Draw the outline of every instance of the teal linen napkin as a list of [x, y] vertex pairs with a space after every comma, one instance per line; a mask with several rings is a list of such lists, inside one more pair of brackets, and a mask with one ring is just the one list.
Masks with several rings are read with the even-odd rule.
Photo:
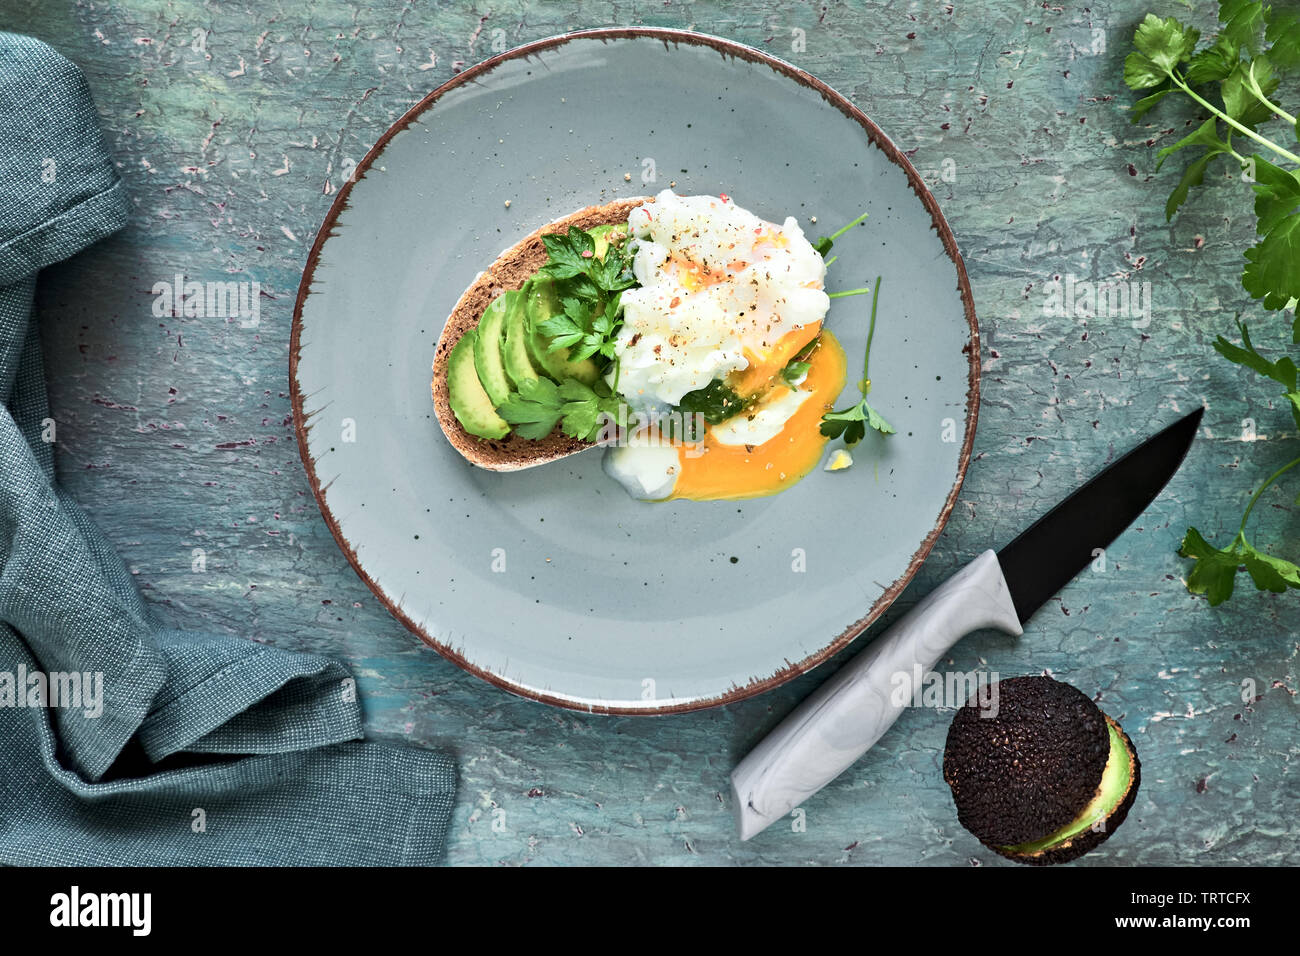
[[336, 661], [219, 635], [157, 627], [119, 556], [56, 481], [41, 353], [32, 312], [37, 271], [119, 230], [130, 207], [103, 140], [84, 77], [72, 63], [37, 40], [0, 32], [0, 862], [8, 864], [376, 865], [434, 863], [441, 856], [455, 789], [455, 764], [444, 754], [364, 742], [360, 706], [348, 670]]

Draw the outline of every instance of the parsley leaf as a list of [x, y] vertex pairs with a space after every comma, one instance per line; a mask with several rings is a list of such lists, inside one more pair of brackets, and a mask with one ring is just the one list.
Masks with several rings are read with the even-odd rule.
[[574, 345], [584, 338], [590, 309], [582, 300], [566, 295], [560, 299], [563, 311], [544, 320], [537, 327], [540, 333], [550, 338], [549, 351], [554, 351]]
[[1214, 349], [1233, 363], [1242, 365], [1257, 373], [1280, 383], [1289, 391], [1295, 390], [1297, 382], [1297, 367], [1291, 358], [1285, 356], [1275, 361], [1270, 361], [1258, 352], [1250, 338], [1248, 326], [1237, 320], [1237, 326], [1242, 337], [1242, 346], [1236, 346], [1220, 335], [1213, 344]]
[[1245, 567], [1259, 590], [1268, 590], [1275, 593], [1281, 593], [1289, 587], [1300, 589], [1300, 567], [1289, 561], [1269, 555], [1247, 545], [1244, 557]]
[[1131, 88], [1140, 89], [1156, 85], [1177, 66], [1189, 58], [1199, 39], [1199, 31], [1184, 25], [1174, 17], [1162, 19], [1148, 13], [1134, 34], [1135, 52], [1130, 54], [1125, 63], [1125, 80]]
[[1208, 162], [1217, 155], [1231, 152], [1230, 146], [1218, 136], [1217, 121], [1212, 117], [1194, 132], [1176, 143], [1161, 150], [1157, 155], [1157, 171], [1166, 159], [1175, 152], [1189, 146], [1198, 145], [1206, 147], [1205, 151], [1187, 167], [1166, 204], [1166, 219], [1171, 220], [1176, 211], [1186, 200], [1192, 187], [1201, 185]]
[[1234, 590], [1235, 578], [1241, 564], [1240, 554], [1232, 549], [1218, 550], [1208, 543], [1197, 529], [1193, 527], [1188, 529], [1178, 553], [1185, 558], [1192, 558], [1196, 561], [1187, 577], [1187, 589], [1192, 593], [1206, 595], [1211, 606], [1217, 606], [1230, 598]]
[[611, 360], [614, 356], [618, 332], [621, 327], [621, 291], [605, 304], [603, 310], [593, 316], [590, 304], [571, 297], [561, 298], [563, 313], [549, 318], [539, 324], [538, 331], [551, 338], [548, 351], [571, 348], [568, 361], [581, 361], [598, 353]]
[[594, 241], [589, 234], [575, 226], [570, 226], [567, 234], [552, 234], [543, 236], [542, 240], [549, 257], [549, 262], [539, 270], [542, 274], [561, 279], [587, 273], [590, 268], [589, 260], [594, 258]]
[[1283, 67], [1294, 67], [1300, 65], [1300, 12], [1273, 7], [1269, 11], [1266, 38], [1270, 44], [1270, 55], [1276, 64]]
[[1205, 595], [1211, 606], [1217, 606], [1232, 597], [1237, 573], [1244, 567], [1257, 589], [1281, 594], [1289, 588], [1300, 589], [1300, 566], [1284, 559], [1263, 553], [1250, 544], [1243, 533], [1239, 532], [1229, 547], [1218, 550], [1207, 542], [1195, 527], [1188, 529], [1179, 551], [1180, 556], [1196, 560], [1187, 578], [1187, 587], [1190, 592]]
[[636, 285], [637, 281], [632, 271], [631, 260], [626, 243], [617, 245], [611, 242], [603, 259], [596, 260], [599, 264], [593, 268], [590, 274], [596, 285], [605, 292], [617, 292]]
[[1165, 86], [1137, 101], [1130, 109], [1130, 122], [1136, 123], [1151, 109], [1174, 89], [1166, 82]]
[[523, 438], [540, 439], [551, 433], [558, 424], [564, 435], [592, 442], [600, 432], [600, 414], [617, 415], [619, 400], [602, 381], [598, 381], [595, 386], [589, 386], [576, 379], [566, 379], [558, 384], [547, 378], [541, 377], [535, 380], [524, 382], [497, 411]]
[[1246, 508], [1236, 535], [1228, 548], [1217, 549], [1208, 543], [1196, 528], [1189, 528], [1179, 550], [1179, 555], [1196, 560], [1187, 579], [1187, 589], [1193, 593], [1205, 594], [1213, 607], [1229, 599], [1233, 592], [1236, 574], [1243, 565], [1258, 589], [1280, 593], [1289, 588], [1300, 588], [1300, 567], [1290, 561], [1261, 552], [1250, 543], [1244, 532], [1252, 512], [1264, 491], [1289, 470], [1300, 465], [1299, 457], [1275, 471], [1252, 496]]
[[1240, 51], [1236, 43], [1221, 35], [1212, 46], [1203, 49], [1191, 57], [1184, 75], [1187, 82], [1195, 87], [1224, 80], [1233, 72], [1240, 60]]
[[820, 426], [821, 433], [831, 438], [843, 437], [847, 446], [854, 446], [865, 437], [867, 425], [882, 434], [894, 434], [895, 430], [867, 401], [865, 397], [856, 405], [840, 411], [825, 413]]
[[1300, 178], [1294, 172], [1281, 169], [1258, 155], [1253, 157], [1255, 173], [1254, 191], [1259, 242], [1244, 253], [1247, 263], [1242, 275], [1242, 285], [1253, 297], [1263, 299], [1264, 308], [1273, 310], [1286, 308], [1292, 300], [1300, 296]]
[[715, 379], [702, 388], [684, 394], [676, 407], [686, 416], [701, 415], [708, 424], [717, 424], [744, 411], [750, 403], [741, 398], [733, 389], [720, 379]]
[[570, 284], [568, 291], [579, 298], [588, 299], [629, 288], [637, 283], [632, 273], [629, 245], [626, 239], [620, 242], [610, 242], [603, 257], [595, 256], [595, 240], [589, 233], [575, 226], [570, 226], [567, 234], [549, 234], [542, 237], [550, 260], [538, 271], [555, 279], [586, 279]]
[[1236, 45], [1253, 52], [1259, 48], [1259, 43], [1264, 25], [1264, 9], [1261, 0], [1223, 0], [1220, 6], [1220, 21], [1223, 25], [1221, 36]]
[[1291, 216], [1280, 223], [1256, 245], [1244, 252], [1248, 261], [1242, 275], [1242, 284], [1252, 297], [1263, 299], [1263, 307], [1273, 310], [1285, 308], [1288, 302], [1300, 295], [1300, 272], [1296, 269], [1300, 261], [1300, 216]]
[[1259, 156], [1255, 156], [1255, 181], [1252, 187], [1256, 195], [1255, 211], [1258, 218], [1257, 231], [1261, 236], [1267, 234], [1285, 218], [1294, 214], [1300, 207], [1300, 178], [1293, 172], [1283, 170]]
[[1159, 68], [1145, 55], [1137, 52], [1132, 52], [1127, 57], [1124, 64], [1123, 77], [1126, 84], [1132, 90], [1144, 90], [1158, 85], [1167, 80], [1168, 74]]
[[554, 282], [561, 309], [538, 324], [538, 332], [548, 338], [547, 351], [569, 350], [568, 361], [580, 361], [597, 355], [613, 361], [618, 334], [622, 326], [621, 293], [638, 284], [632, 269], [632, 244], [626, 234], [612, 234], [602, 256], [596, 256], [593, 236], [572, 225], [566, 233], [542, 236], [549, 258], [539, 272]]
[[1292, 404], [1292, 412], [1296, 425], [1300, 428], [1300, 405], [1290, 397], [1297, 392], [1300, 384], [1300, 371], [1288, 355], [1272, 361], [1258, 352], [1250, 338], [1248, 327], [1243, 323], [1236, 321], [1242, 338], [1242, 346], [1237, 346], [1220, 335], [1213, 344], [1214, 349], [1230, 361], [1247, 368], [1282, 385], [1286, 397]]
[[568, 379], [559, 385], [558, 396], [564, 403], [561, 409], [562, 418], [561, 427], [564, 433], [570, 437], [591, 441], [595, 440], [600, 430], [600, 420], [602, 413], [615, 417], [621, 400], [601, 380], [593, 386], [589, 386], [575, 379]]
[[511, 394], [496, 411], [522, 437], [535, 440], [545, 437], [554, 429], [562, 414], [562, 404], [559, 397], [558, 386], [548, 378], [540, 377], [519, 383], [517, 392]]
[[1211, 155], [1231, 152], [1231, 146], [1218, 135], [1217, 120], [1212, 117], [1204, 123], [1193, 132], [1177, 142], [1158, 151], [1156, 167], [1157, 171], [1162, 167], [1166, 159], [1177, 151], [1193, 146], [1205, 146]]
[[1225, 110], [1230, 117], [1251, 128], [1271, 118], [1274, 110], [1260, 98], [1266, 98], [1275, 92], [1280, 83], [1266, 57], [1259, 55], [1251, 61], [1237, 64], [1231, 73], [1222, 80], [1220, 88]]

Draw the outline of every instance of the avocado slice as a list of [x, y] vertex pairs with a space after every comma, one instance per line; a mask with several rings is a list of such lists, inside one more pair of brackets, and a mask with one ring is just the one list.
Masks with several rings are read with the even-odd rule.
[[610, 240], [610, 234], [616, 230], [628, 235], [627, 223], [600, 225], [587, 231], [594, 241], [594, 252], [596, 257], [603, 259], [605, 254], [608, 249]]
[[477, 337], [477, 329], [471, 329], [463, 335], [452, 350], [448, 360], [447, 373], [449, 404], [456, 417], [467, 432], [482, 438], [499, 439], [509, 434], [511, 427], [495, 412], [495, 407], [483, 386], [475, 366], [475, 344]]
[[531, 360], [527, 343], [529, 338], [526, 317], [526, 301], [532, 283], [530, 279], [510, 304], [504, 320], [504, 335], [502, 351], [503, 366], [508, 378], [516, 388], [527, 382], [537, 380], [538, 372]]
[[541, 332], [539, 327], [542, 322], [561, 311], [561, 307], [551, 279], [541, 276], [530, 280], [531, 287], [527, 294], [526, 315], [528, 350], [534, 365], [544, 374], [558, 382], [572, 377], [588, 385], [594, 384], [600, 376], [599, 368], [591, 358], [585, 358], [578, 361], [569, 361], [569, 348], [551, 350], [550, 345], [551, 339]]
[[504, 403], [511, 392], [511, 383], [506, 373], [503, 358], [505, 321], [512, 304], [519, 296], [518, 291], [512, 290], [500, 295], [490, 303], [479, 322], [474, 344], [474, 364], [478, 377], [494, 408]]

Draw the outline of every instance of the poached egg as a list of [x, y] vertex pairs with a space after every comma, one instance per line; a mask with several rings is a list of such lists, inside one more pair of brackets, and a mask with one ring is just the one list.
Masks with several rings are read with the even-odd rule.
[[[820, 418], [844, 387], [846, 362], [838, 342], [822, 326], [831, 301], [824, 290], [825, 264], [792, 216], [779, 225], [762, 219], [722, 196], [681, 196], [667, 189], [629, 215], [629, 231], [636, 243], [632, 269], [640, 285], [622, 293], [623, 323], [615, 346], [616, 362], [608, 378], [635, 414], [645, 420], [671, 412], [687, 394], [721, 381], [740, 399], [738, 414], [704, 427], [702, 438], [687, 442], [645, 432], [608, 449], [604, 469], [637, 498], [739, 499], [774, 493], [794, 484], [816, 466], [827, 439], [819, 431]], [[810, 346], [807, 371], [789, 383], [782, 374], [790, 361]]]

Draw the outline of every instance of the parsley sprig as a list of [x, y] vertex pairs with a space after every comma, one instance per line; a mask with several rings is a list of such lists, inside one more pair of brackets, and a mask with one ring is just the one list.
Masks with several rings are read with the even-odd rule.
[[[1279, 469], [1254, 492], [1246, 508], [1236, 535], [1227, 548], [1217, 549], [1206, 540], [1197, 528], [1189, 527], [1179, 551], [1180, 555], [1195, 561], [1187, 579], [1188, 591], [1206, 595], [1212, 607], [1231, 598], [1238, 572], [1244, 567], [1258, 590], [1282, 592], [1289, 588], [1300, 588], [1300, 568], [1294, 562], [1259, 551], [1246, 536], [1245, 530], [1252, 512], [1263, 493], [1288, 471], [1300, 464], [1299, 457]], [[1281, 385], [1296, 424], [1300, 428], [1300, 371], [1288, 355], [1271, 361], [1258, 351], [1251, 339], [1248, 326], [1238, 318], [1236, 322], [1243, 343], [1239, 346], [1220, 335], [1214, 343], [1215, 350], [1229, 360]]]
[[[1129, 87], [1146, 93], [1129, 111], [1135, 123], [1171, 93], [1180, 91], [1210, 115], [1195, 131], [1157, 153], [1157, 169], [1175, 152], [1198, 149], [1166, 203], [1166, 217], [1170, 220], [1194, 187], [1201, 185], [1210, 162], [1220, 156], [1231, 157], [1246, 173], [1254, 189], [1258, 242], [1246, 252], [1241, 284], [1270, 311], [1291, 307], [1300, 294], [1300, 180], [1294, 170], [1284, 169], [1258, 153], [1243, 155], [1233, 137], [1243, 137], [1268, 151], [1274, 159], [1300, 166], [1300, 155], [1256, 128], [1276, 116], [1289, 126], [1287, 141], [1292, 146], [1300, 136], [1295, 117], [1270, 99], [1280, 84], [1279, 68], [1300, 64], [1300, 13], [1263, 5], [1262, 0], [1222, 0], [1220, 7], [1221, 31], [1213, 43], [1198, 50], [1200, 32], [1171, 17], [1162, 19], [1149, 13], [1134, 33], [1134, 49], [1125, 60], [1124, 79]], [[1217, 86], [1220, 106], [1211, 101], [1208, 88]]]
[[[1300, 11], [1256, 0], [1220, 0], [1220, 31], [1211, 43], [1200, 45], [1200, 32], [1174, 19], [1148, 14], [1134, 34], [1134, 48], [1125, 61], [1124, 78], [1128, 86], [1145, 94], [1129, 111], [1136, 123], [1171, 93], [1182, 93], [1207, 115], [1193, 132], [1157, 152], [1157, 169], [1174, 153], [1191, 149], [1193, 157], [1165, 204], [1168, 221], [1188, 199], [1192, 189], [1202, 185], [1210, 163], [1222, 156], [1238, 164], [1252, 188], [1257, 242], [1244, 252], [1241, 286], [1267, 310], [1295, 309], [1300, 293], [1300, 171], [1279, 164], [1300, 167], [1300, 130], [1295, 116], [1273, 100], [1284, 71], [1300, 66]], [[1178, 553], [1195, 561], [1186, 579], [1189, 592], [1206, 595], [1212, 606], [1230, 599], [1238, 572], [1244, 568], [1258, 589], [1278, 592], [1300, 587], [1300, 566], [1258, 550], [1244, 533], [1259, 496], [1300, 462], [1298, 458], [1279, 469], [1253, 493], [1232, 543], [1217, 549], [1193, 526], [1186, 533]], [[1248, 327], [1237, 318], [1240, 346], [1219, 335], [1213, 346], [1221, 356], [1279, 385], [1296, 427], [1300, 428], [1300, 393], [1296, 363], [1288, 354], [1271, 360], [1255, 348]], [[1300, 318], [1293, 318], [1289, 345], [1300, 345]], [[1282, 123], [1281, 136], [1260, 132], [1264, 123]]]
[[1290, 588], [1300, 589], [1300, 566], [1290, 561], [1267, 554], [1257, 549], [1246, 537], [1245, 529], [1252, 512], [1262, 493], [1288, 471], [1300, 465], [1300, 457], [1277, 470], [1251, 497], [1236, 535], [1228, 548], [1215, 549], [1195, 527], [1188, 528], [1178, 554], [1196, 560], [1187, 578], [1187, 589], [1193, 593], [1206, 595], [1211, 606], [1219, 605], [1231, 597], [1239, 570], [1244, 567], [1257, 589], [1280, 593]]
[[862, 399], [855, 405], [823, 415], [820, 432], [831, 439], [843, 436], [846, 447], [852, 447], [865, 438], [867, 426], [883, 434], [892, 434], [896, 431], [868, 402], [867, 397], [871, 389], [869, 373], [869, 360], [877, 313], [878, 296], [881, 278], [877, 276], [872, 297], [872, 306], [863, 366], [863, 375], [858, 384]]
[[543, 240], [550, 259], [540, 272], [554, 280], [563, 311], [542, 322], [538, 330], [552, 338], [549, 350], [570, 349], [570, 360], [577, 361], [597, 355], [613, 361], [615, 343], [622, 324], [620, 293], [636, 284], [631, 265], [632, 259], [627, 236], [619, 239], [612, 235], [603, 257], [596, 256], [594, 239], [585, 231], [571, 225], [567, 234], [544, 235]]
[[557, 279], [568, 279], [581, 276], [589, 280], [598, 291], [607, 292], [625, 289], [635, 284], [625, 237], [623, 241], [611, 241], [603, 257], [596, 256], [594, 239], [591, 234], [571, 225], [566, 234], [543, 235], [543, 243], [548, 253], [549, 262], [538, 271]]
[[[1242, 346], [1237, 346], [1221, 335], [1213, 343], [1214, 349], [1230, 361], [1243, 366], [1283, 386], [1284, 397], [1289, 402], [1294, 423], [1300, 428], [1300, 391], [1296, 388], [1300, 380], [1300, 371], [1288, 355], [1275, 360], [1269, 360], [1258, 351], [1251, 340], [1248, 327], [1238, 319], [1236, 323], [1242, 338]], [[1296, 329], [1296, 344], [1300, 344], [1300, 329]]]
[[599, 354], [611, 360], [615, 357], [614, 347], [623, 321], [620, 312], [621, 291], [618, 291], [597, 311], [601, 303], [588, 301], [572, 296], [566, 296], [561, 299], [562, 312], [542, 322], [538, 328], [543, 334], [553, 337], [549, 349], [571, 348], [570, 361], [577, 361]]
[[512, 393], [505, 403], [497, 409], [498, 414], [523, 438], [538, 439], [545, 437], [559, 424], [564, 434], [575, 439], [594, 441], [601, 431], [601, 412], [616, 417], [620, 400], [602, 380], [591, 387], [571, 377], [558, 384], [544, 377], [520, 383], [517, 393]]
[[[864, 222], [868, 217], [870, 213], [864, 213], [847, 224], [829, 236], [820, 237], [811, 243], [814, 249], [823, 259], [828, 268], [839, 256], [826, 257], [833, 246], [835, 240], [848, 232], [854, 227]], [[871, 291], [870, 286], [828, 293], [828, 298], [832, 299], [855, 296], [865, 294]]]

